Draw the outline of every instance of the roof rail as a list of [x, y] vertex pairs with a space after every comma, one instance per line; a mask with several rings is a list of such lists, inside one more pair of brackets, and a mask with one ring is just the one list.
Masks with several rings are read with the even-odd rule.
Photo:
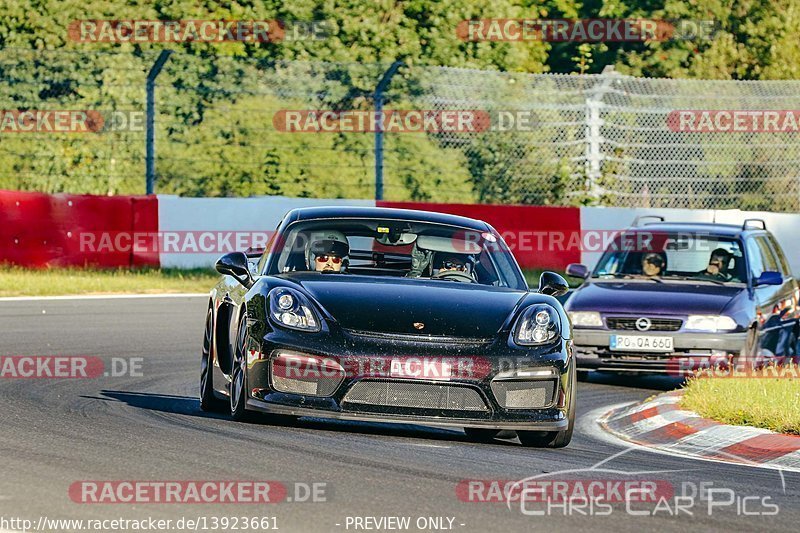
[[665, 218], [663, 216], [653, 215], [640, 215], [642, 216], [637, 216], [634, 220], [632, 224], [632, 227], [638, 227], [643, 219], [655, 219], [661, 222], [665, 222]]
[[765, 230], [767, 229], [765, 221], [762, 219], [755, 218], [751, 218], [749, 219], [745, 219], [744, 223], [742, 225], [742, 230], [744, 230], [748, 229], [754, 226], [748, 226], [748, 224], [753, 223], [758, 223], [762, 224], [760, 229]]

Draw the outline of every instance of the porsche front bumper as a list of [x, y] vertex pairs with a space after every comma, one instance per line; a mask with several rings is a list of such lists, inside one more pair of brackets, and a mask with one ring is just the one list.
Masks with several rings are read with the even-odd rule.
[[[249, 359], [247, 373], [249, 409], [273, 414], [374, 422], [414, 424], [449, 427], [467, 427], [518, 430], [561, 431], [569, 426], [569, 396], [574, 393], [570, 377], [574, 370], [571, 341], [560, 340], [552, 346], [533, 349], [520, 348], [498, 338], [491, 341], [439, 341], [357, 334], [345, 331], [319, 336], [302, 336], [282, 331], [272, 331], [263, 337], [258, 356]], [[275, 386], [273, 361], [277, 355], [287, 352], [320, 359], [329, 358], [340, 361], [345, 357], [351, 362], [384, 361], [379, 372], [346, 372], [330, 394], [322, 396], [282, 392]], [[389, 372], [390, 362], [399, 357], [416, 357], [421, 360], [466, 359], [477, 363], [480, 370], [443, 379], [399, 378]], [[509, 406], [512, 393], [531, 398], [530, 390], [542, 389], [538, 397], [543, 401], [534, 408]], [[376, 368], [369, 364], [349, 368]]]
[[444, 427], [462, 428], [466, 427], [513, 430], [558, 431], [567, 429], [569, 420], [561, 413], [541, 413], [541, 416], [522, 421], [506, 420], [502, 418], [494, 419], [472, 419], [441, 416], [404, 415], [400, 414], [386, 415], [377, 415], [329, 409], [321, 409], [281, 404], [263, 401], [250, 398], [247, 402], [247, 409], [271, 414], [368, 422], [410, 424]]

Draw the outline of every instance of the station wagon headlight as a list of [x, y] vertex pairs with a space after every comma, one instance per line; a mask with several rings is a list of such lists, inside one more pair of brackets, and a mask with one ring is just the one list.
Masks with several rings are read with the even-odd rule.
[[731, 317], [715, 315], [689, 315], [685, 327], [686, 330], [710, 332], [732, 331], [737, 328], [737, 324]]
[[583, 311], [568, 312], [573, 326], [578, 327], [602, 327], [603, 323], [599, 312]]
[[284, 326], [297, 330], [315, 332], [320, 330], [320, 320], [306, 297], [297, 291], [291, 289], [278, 287], [271, 290], [268, 296], [270, 310], [270, 315], [275, 321]]
[[560, 334], [559, 320], [559, 316], [555, 309], [548, 305], [544, 304], [533, 305], [526, 309], [519, 318], [514, 329], [514, 342], [519, 345], [526, 346], [544, 345], [552, 343]]

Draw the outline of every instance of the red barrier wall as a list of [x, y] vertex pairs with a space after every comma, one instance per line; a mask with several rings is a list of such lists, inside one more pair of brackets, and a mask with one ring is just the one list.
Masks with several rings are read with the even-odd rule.
[[[81, 245], [81, 235], [89, 233], [97, 240], [103, 231], [113, 235], [159, 232], [159, 206], [157, 197], [131, 196], [50, 195], [39, 193], [0, 190], [0, 262], [33, 267], [56, 266], [90, 266], [107, 267], [159, 265], [159, 254], [154, 252], [116, 251], [118, 247], [109, 245], [96, 251]], [[436, 204], [408, 202], [378, 202], [377, 206], [435, 211], [484, 220], [500, 231], [522, 267], [563, 269], [568, 263], [581, 261], [581, 247], [566, 245], [570, 238], [580, 234], [580, 208], [508, 205]], [[219, 199], [223, 203], [231, 200]]]
[[[580, 208], [564, 207], [508, 205], [454, 204], [443, 204], [404, 202], [377, 202], [377, 206], [424, 210], [458, 215], [483, 220], [492, 225], [502, 236], [523, 268], [543, 268], [564, 269], [568, 263], [581, 262], [581, 253], [580, 246], [568, 246], [569, 240], [573, 235], [580, 235]], [[562, 238], [563, 246], [558, 242]]]
[[49, 195], [40, 193], [12, 191], [0, 191], [0, 262], [32, 267], [59, 266], [90, 266], [107, 267], [159, 265], [158, 253], [136, 253], [132, 251], [93, 251], [81, 248], [81, 235], [85, 232], [158, 232], [158, 206], [157, 197], [68, 195], [64, 194]]

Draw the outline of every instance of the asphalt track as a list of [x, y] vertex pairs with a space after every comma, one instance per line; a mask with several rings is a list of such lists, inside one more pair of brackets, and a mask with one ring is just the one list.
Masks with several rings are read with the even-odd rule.
[[[418, 517], [452, 517], [454, 531], [598, 530], [602, 531], [795, 530], [800, 519], [800, 474], [688, 459], [631, 448], [602, 434], [594, 419], [611, 405], [639, 400], [677, 384], [673, 381], [653, 378], [613, 378], [599, 375], [579, 385], [579, 421], [572, 445], [559, 451], [523, 448], [514, 439], [490, 444], [471, 443], [461, 432], [429, 428], [302, 419], [295, 426], [235, 422], [200, 412], [196, 398], [200, 345], [207, 299], [196, 297], [173, 298], [72, 300], [0, 302], [0, 355], [86, 355], [104, 358], [143, 358], [141, 375], [90, 379], [0, 379], [0, 519], [26, 518], [38, 523], [39, 517], [71, 519], [241, 517], [275, 517], [281, 531], [357, 531], [347, 517], [411, 516], [411, 532]], [[670, 482], [676, 491], [702, 486], [733, 490], [727, 495], [747, 504], [714, 507], [709, 516], [707, 500], [697, 499], [687, 513], [675, 516], [663, 508], [654, 516], [630, 516], [622, 503], [614, 505], [611, 514], [600, 516], [561, 507], [542, 517], [525, 514], [518, 504], [463, 502], [455, 495], [458, 482], [469, 479], [515, 480], [548, 473], [554, 480], [629, 479], [639, 471], [637, 478]], [[68, 497], [69, 485], [82, 480], [276, 480], [284, 482], [326, 483], [326, 502], [259, 505], [115, 504], [78, 504]], [[776, 516], [744, 515], [753, 512], [775, 512], [763, 502], [779, 506]], [[655, 506], [639, 505], [634, 510], [652, 513]], [[618, 472], [585, 471], [604, 461], [600, 468]]]

